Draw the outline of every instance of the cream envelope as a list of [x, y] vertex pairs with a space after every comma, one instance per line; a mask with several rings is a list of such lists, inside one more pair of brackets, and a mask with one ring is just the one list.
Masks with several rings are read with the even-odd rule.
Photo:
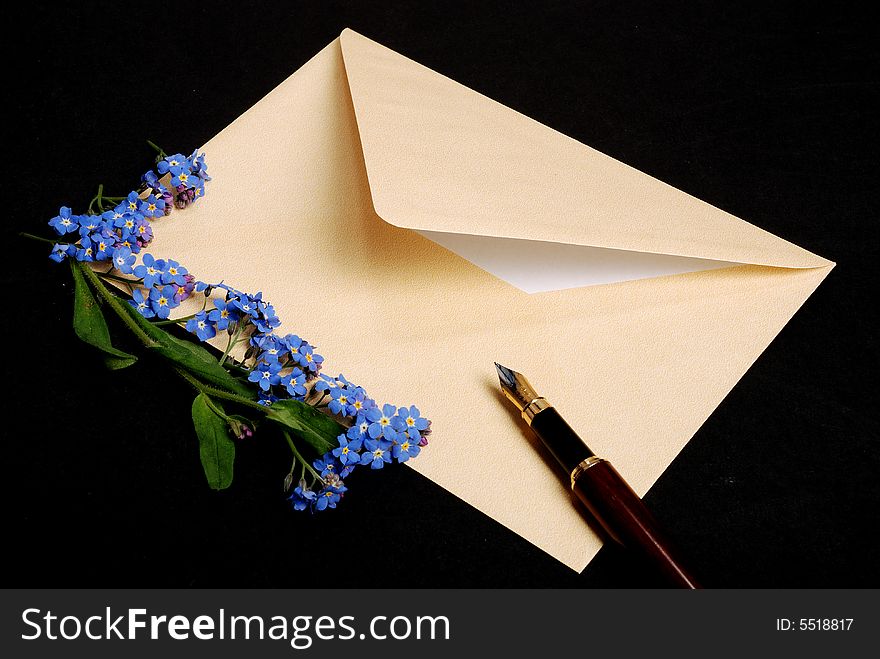
[[833, 264], [568, 138], [347, 29], [341, 36], [204, 146], [213, 178], [206, 198], [187, 212], [157, 223], [152, 254], [178, 259], [204, 281], [222, 280], [272, 301], [284, 323], [279, 332], [294, 332], [319, 345], [327, 373], [343, 373], [380, 401], [416, 405], [434, 421], [431, 444], [411, 466], [576, 570], [584, 568], [602, 544], [569, 498], [567, 484], [535, 448], [531, 436], [499, 394], [493, 360], [523, 371], [599, 454], [610, 459], [638, 492], [644, 494], [757, 357], [828, 273]]

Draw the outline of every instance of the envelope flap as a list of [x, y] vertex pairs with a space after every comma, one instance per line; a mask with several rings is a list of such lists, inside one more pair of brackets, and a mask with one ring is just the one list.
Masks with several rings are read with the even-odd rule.
[[393, 225], [415, 230], [533, 240], [780, 267], [816, 267], [829, 264], [826, 260], [574, 140], [433, 71], [347, 28], [339, 38], [376, 214]]

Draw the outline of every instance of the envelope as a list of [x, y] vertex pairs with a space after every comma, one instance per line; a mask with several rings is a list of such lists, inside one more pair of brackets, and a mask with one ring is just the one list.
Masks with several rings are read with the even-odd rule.
[[[347, 29], [279, 86], [204, 146], [213, 178], [204, 201], [157, 223], [151, 253], [180, 261], [203, 281], [223, 281], [272, 301], [283, 323], [278, 332], [293, 332], [320, 346], [327, 374], [343, 373], [381, 403], [415, 404], [433, 421], [431, 443], [410, 466], [576, 570], [582, 570], [601, 547], [601, 540], [571, 500], [566, 480], [538, 449], [528, 429], [499, 394], [494, 360], [524, 373], [598, 454], [611, 460], [640, 495], [645, 493], [774, 337], [830, 271], [834, 264], [569, 138]], [[376, 506], [393, 511], [394, 501], [380, 501]], [[487, 551], [476, 537], [474, 551]]]

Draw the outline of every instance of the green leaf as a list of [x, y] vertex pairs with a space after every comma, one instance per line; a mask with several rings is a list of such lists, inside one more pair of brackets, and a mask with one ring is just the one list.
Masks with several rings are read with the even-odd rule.
[[175, 363], [206, 382], [252, 400], [254, 399], [254, 389], [236, 379], [206, 350], [202, 347], [166, 334], [162, 341], [157, 345], [151, 348], [170, 361]]
[[135, 357], [125, 358], [107, 355], [104, 359], [104, 363], [107, 368], [111, 370], [120, 370], [128, 367], [132, 365], [137, 361]]
[[338, 435], [345, 432], [345, 428], [336, 421], [307, 404], [297, 400], [287, 399], [275, 402], [268, 408], [267, 418], [283, 426], [308, 443], [321, 455], [334, 448], [338, 445], [337, 439]]
[[123, 368], [132, 364], [137, 360], [135, 356], [117, 349], [112, 345], [107, 324], [94, 296], [83, 276], [81, 270], [72, 263], [71, 268], [74, 284], [74, 302], [73, 327], [76, 334], [81, 340], [111, 356], [106, 362], [110, 368]]
[[208, 383], [252, 400], [255, 398], [253, 388], [238, 380], [229, 373], [207, 349], [190, 341], [178, 339], [160, 327], [151, 323], [137, 312], [132, 306], [125, 303], [125, 312], [141, 327], [144, 332], [155, 344], [149, 348]]
[[[192, 406], [192, 416], [195, 430], [199, 440], [200, 458], [209, 486], [216, 491], [228, 488], [232, 484], [235, 453], [235, 445], [230, 437], [226, 421], [212, 410], [205, 395], [200, 393], [195, 399]], [[211, 400], [211, 404], [221, 409], [217, 402]]]

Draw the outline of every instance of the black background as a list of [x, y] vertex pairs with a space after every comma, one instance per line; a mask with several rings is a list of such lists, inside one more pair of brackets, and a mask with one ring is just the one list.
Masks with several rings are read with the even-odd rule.
[[[839, 264], [712, 416], [645, 498], [691, 556], [695, 570], [710, 587], [879, 586], [876, 326], [866, 311], [878, 302], [872, 269], [876, 256], [878, 50], [873, 20], [856, 8], [805, 2], [782, 4], [583, 2], [522, 3], [320, 2], [139, 4], [85, 3], [56, 8], [25, 2], [8, 20], [6, 49], [6, 228], [48, 233], [45, 223], [62, 203], [82, 212], [98, 181], [123, 193], [134, 186], [151, 159], [145, 137], [184, 153], [205, 142], [331, 41], [346, 26], [562, 132]], [[66, 268], [47, 261], [44, 246], [4, 237], [5, 381], [3, 424], [4, 546], [13, 555], [4, 580], [16, 586], [310, 586], [646, 586], [657, 581], [607, 547], [580, 576], [407, 468], [352, 476], [350, 494], [338, 510], [313, 517], [288, 511], [280, 490], [289, 462], [287, 447], [257, 439], [240, 448], [234, 487], [217, 495], [204, 485], [189, 417], [191, 392], [159, 364], [144, 359], [127, 371], [107, 373], [70, 329], [71, 289]], [[496, 464], [489, 478], [513, 478]]]

